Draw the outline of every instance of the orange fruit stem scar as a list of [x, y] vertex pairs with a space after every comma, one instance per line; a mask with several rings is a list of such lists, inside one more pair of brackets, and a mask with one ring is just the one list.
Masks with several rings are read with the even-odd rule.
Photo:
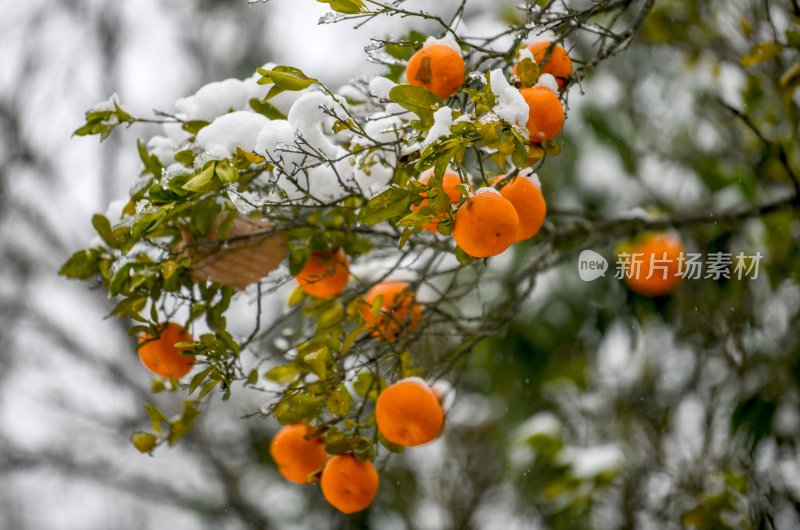
[[464, 60], [460, 54], [448, 46], [441, 44], [431, 44], [420, 49], [409, 59], [406, 69], [406, 77], [409, 84], [423, 87], [431, 91], [441, 99], [445, 99], [456, 93], [463, 86], [465, 70]]
[[179, 348], [174, 345], [183, 342], [194, 342], [193, 337], [180, 324], [169, 322], [161, 327], [159, 335], [155, 337], [146, 334], [139, 337], [138, 355], [143, 365], [154, 374], [169, 379], [179, 379], [188, 373], [195, 364], [195, 355], [185, 355], [181, 352], [191, 350], [187, 348]]
[[372, 462], [358, 460], [355, 456], [348, 454], [333, 456], [324, 467], [321, 479], [321, 489], [326, 500], [334, 507], [345, 514], [349, 514], [361, 511], [369, 506], [377, 494], [379, 487], [379, 476]]
[[342, 249], [327, 251], [316, 251], [312, 252], [302, 269], [295, 278], [301, 290], [311, 296], [318, 298], [330, 298], [340, 295], [345, 289], [349, 279], [349, 260]]
[[[365, 295], [362, 313], [367, 326], [374, 337], [393, 342], [405, 331], [409, 331], [418, 325], [422, 318], [423, 307], [415, 301], [415, 296], [407, 282], [385, 282], [373, 286]], [[382, 297], [379, 312], [377, 316], [373, 313], [373, 304], [378, 297]]]
[[274, 437], [270, 445], [270, 453], [277, 466], [279, 473], [288, 481], [299, 484], [308, 484], [312, 475], [322, 469], [328, 458], [322, 438], [318, 437], [308, 438], [313, 431], [310, 425], [302, 424], [291, 424], [282, 427]]
[[444, 420], [444, 412], [438, 396], [423, 380], [415, 378], [409, 378], [398, 382], [385, 389], [379, 396], [376, 403], [376, 421], [379, 432], [390, 442], [406, 447], [416, 446], [427, 443], [437, 438], [442, 431]]
[[461, 205], [455, 215], [453, 234], [456, 244], [469, 255], [478, 258], [494, 256], [502, 253], [514, 242], [519, 228], [519, 217], [512, 203], [493, 188], [481, 188], [471, 197]]

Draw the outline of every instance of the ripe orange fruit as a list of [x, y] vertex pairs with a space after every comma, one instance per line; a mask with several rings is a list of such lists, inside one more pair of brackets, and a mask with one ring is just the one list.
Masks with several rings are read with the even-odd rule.
[[561, 46], [557, 44], [553, 46], [548, 58], [543, 64], [551, 46], [551, 42], [547, 41], [531, 43], [528, 48], [533, 55], [536, 62], [540, 67], [540, 73], [546, 73], [554, 76], [560, 88], [563, 89], [566, 85], [567, 80], [570, 76], [573, 68], [571, 59], [565, 49]]
[[[454, 204], [458, 202], [460, 198], [460, 191], [455, 187], [462, 183], [458, 174], [450, 171], [444, 173], [442, 180], [442, 187], [445, 192], [450, 198], [450, 203]], [[427, 231], [433, 233], [438, 233], [438, 224], [443, 218], [437, 217], [423, 227]], [[428, 204], [428, 200], [424, 199], [420, 204], [411, 207], [413, 212], [419, 211], [419, 209]], [[427, 183], [431, 175], [428, 175], [419, 180], [423, 183]], [[425, 196], [424, 192], [422, 195]]]
[[440, 435], [444, 421], [443, 409], [437, 396], [424, 381], [415, 379], [406, 379], [398, 382], [385, 389], [379, 396], [376, 403], [376, 421], [379, 432], [390, 442], [406, 447], [415, 446], [427, 443], [435, 439]]
[[[384, 282], [374, 286], [365, 294], [362, 312], [368, 327], [372, 330], [372, 335], [393, 343], [403, 331], [411, 331], [422, 319], [422, 306], [415, 301], [415, 296], [407, 282]], [[372, 308], [373, 303], [378, 296], [382, 296], [380, 315], [373, 315]]]
[[359, 460], [353, 455], [346, 454], [335, 456], [328, 461], [322, 473], [321, 484], [322, 493], [327, 501], [338, 510], [346, 514], [350, 514], [363, 510], [372, 502], [376, 495], [379, 487], [379, 476], [372, 462]]
[[321, 437], [308, 439], [307, 436], [314, 431], [308, 424], [290, 424], [282, 427], [275, 436], [270, 445], [270, 453], [277, 466], [279, 472], [288, 481], [299, 484], [305, 484], [309, 482], [309, 476], [322, 469], [327, 460], [328, 456], [324, 448], [324, 443]]
[[512, 203], [493, 188], [481, 188], [471, 197], [461, 205], [455, 215], [453, 234], [456, 244], [470, 256], [481, 258], [497, 255], [503, 252], [514, 242], [519, 226], [519, 217]]
[[683, 244], [678, 237], [670, 233], [647, 233], [630, 243], [621, 245], [618, 255], [623, 260], [624, 280], [631, 290], [642, 295], [652, 297], [666, 295], [673, 291], [682, 280], [680, 268], [680, 257], [684, 250]]
[[529, 107], [529, 115], [527, 125], [531, 143], [539, 143], [553, 138], [561, 132], [565, 118], [564, 110], [558, 97], [554, 92], [547, 88], [539, 86], [532, 87], [519, 90]]
[[313, 251], [301, 270], [295, 278], [299, 286], [305, 293], [318, 298], [330, 298], [338, 295], [346, 288], [349, 277], [349, 260], [341, 248], [334, 251]]
[[456, 93], [463, 86], [465, 68], [464, 61], [460, 54], [450, 47], [440, 44], [433, 44], [419, 49], [409, 60], [406, 69], [406, 76], [409, 84], [423, 87], [433, 92], [441, 99], [445, 99]]
[[181, 351], [191, 351], [191, 348], [177, 348], [175, 344], [183, 342], [194, 342], [193, 337], [181, 325], [169, 322], [162, 326], [158, 338], [146, 334], [139, 337], [138, 355], [143, 365], [154, 374], [169, 379], [179, 379], [188, 373], [195, 364], [195, 355], [183, 355]]
[[[500, 189], [501, 195], [511, 202], [519, 217], [519, 225], [514, 242], [519, 242], [533, 237], [540, 229], [543, 224], [546, 213], [546, 204], [540, 186], [531, 179], [523, 175], [519, 175]], [[503, 177], [499, 177], [495, 183], [502, 181]]]

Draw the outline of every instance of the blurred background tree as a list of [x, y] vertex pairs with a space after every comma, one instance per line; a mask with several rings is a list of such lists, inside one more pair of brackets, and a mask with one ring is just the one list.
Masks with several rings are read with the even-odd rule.
[[[332, 512], [316, 489], [291, 487], [280, 481], [266, 449], [276, 424], [246, 419], [214, 405], [182, 444], [150, 458], [134, 453], [128, 434], [145, 423], [140, 402], [155, 399], [163, 408], [178, 407], [168, 396], [152, 396], [123, 323], [101, 319], [114, 305], [102, 294], [54, 277], [57, 265], [91, 236], [87, 218], [124, 193], [137, 172], [133, 134], [113, 135], [101, 148], [91, 139], [69, 139], [85, 108], [116, 90], [132, 109], [164, 108], [209, 80], [246, 76], [266, 61], [297, 65], [334, 87], [365, 71], [362, 49], [371, 34], [433, 31], [404, 20], [376, 21], [356, 32], [346, 26], [314, 26], [327, 9], [314, 2], [278, 0], [265, 4], [207, 0], [119, 2], [73, 0], [56, 4], [39, 0], [4, 6], [0, 47], [8, 64], [0, 79], [0, 242], [0, 329], [4, 370], [0, 376], [0, 527], [7, 528], [519, 528], [800, 528], [799, 396], [800, 224], [797, 211], [800, 8], [794, 0], [624, 1], [623, 17], [605, 24], [629, 25], [638, 12], [647, 12], [625, 51], [589, 71], [571, 90], [563, 153], [540, 172], [555, 228], [586, 228], [574, 247], [560, 250], [558, 265], [536, 276], [536, 287], [503, 337], [483, 341], [467, 361], [443, 439], [390, 461], [374, 508], [350, 518]], [[757, 280], [689, 280], [663, 300], [633, 295], [611, 274], [590, 284], [579, 281], [574, 251], [591, 247], [613, 261], [616, 245], [645, 224], [635, 219], [597, 237], [591, 224], [628, 213], [635, 206], [670, 215], [690, 251], [764, 254]], [[514, 2], [468, 1], [464, 24], [477, 34], [522, 19]], [[584, 37], [570, 43], [574, 58], [592, 57], [605, 41]], [[595, 2], [538, 2], [551, 10], [581, 9]], [[706, 214], [742, 204], [753, 205], [723, 219], [708, 219]], [[233, 408], [244, 414], [259, 403], [234, 393]], [[442, 1], [431, 10], [451, 14], [460, 3]], [[283, 299], [264, 311], [277, 313]]]

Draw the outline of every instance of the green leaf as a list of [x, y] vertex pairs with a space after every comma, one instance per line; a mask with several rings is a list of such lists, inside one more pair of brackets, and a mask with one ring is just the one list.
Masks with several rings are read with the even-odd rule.
[[151, 453], [156, 446], [157, 438], [154, 434], [143, 432], [134, 432], [131, 437], [131, 442], [138, 451], [142, 453]]
[[328, 377], [328, 366], [331, 356], [329, 348], [323, 344], [315, 343], [300, 346], [298, 354], [302, 361], [321, 381]]
[[131, 123], [134, 119], [131, 115], [126, 112], [114, 101], [114, 110], [99, 110], [85, 113], [85, 117], [86, 123], [72, 133], [78, 136], [84, 136], [98, 134], [101, 142], [107, 138], [115, 128], [123, 123]]
[[290, 242], [289, 247], [288, 262], [290, 274], [294, 276], [298, 275], [308, 260], [312, 252], [312, 248], [309, 246], [301, 242]]
[[206, 383], [203, 387], [198, 395], [198, 398], [201, 399], [204, 397], [212, 390], [220, 384], [220, 381], [216, 380], [213, 380]]
[[328, 404], [328, 409], [330, 413], [341, 417], [345, 416], [349, 413], [352, 401], [352, 398], [344, 385], [339, 385], [339, 387], [329, 395]]
[[[266, 96], [265, 96], [264, 100], [268, 100], [280, 94], [285, 91], [284, 89], [276, 85], [275, 85], [270, 88], [270, 89]], [[261, 83], [259, 80], [259, 84], [264, 84], [266, 83]], [[269, 79], [267, 78], [262, 78], [262, 80], [265, 79]], [[270, 81], [268, 80], [268, 82], [272, 82]]]
[[414, 232], [413, 228], [405, 227], [398, 242], [398, 249], [402, 249], [403, 247], [408, 241]]
[[305, 293], [299, 288], [294, 289], [287, 302], [288, 306], [292, 307], [300, 303], [305, 297]]
[[230, 184], [235, 183], [238, 179], [239, 173], [237, 168], [231, 165], [229, 160], [225, 159], [217, 162], [215, 169], [216, 174], [224, 184]]
[[358, 219], [362, 224], [373, 225], [379, 223], [406, 213], [417, 194], [396, 186], [392, 186], [370, 200], [361, 210]]
[[141, 140], [137, 140], [137, 149], [141, 160], [145, 168], [144, 173], [148, 173], [156, 177], [161, 177], [163, 168], [159, 159], [154, 155], [150, 155], [147, 150], [145, 145]]
[[381, 444], [392, 453], [402, 453], [405, 451], [405, 447], [391, 442], [385, 438], [382, 434], [378, 433], [378, 438]]
[[276, 406], [273, 415], [279, 422], [283, 424], [301, 422], [299, 421], [307, 422], [315, 418], [323, 409], [326, 403], [326, 397], [310, 395], [306, 393], [299, 393], [283, 400]]
[[337, 12], [345, 14], [357, 14], [365, 10], [365, 6], [362, 0], [317, 0], [318, 2], [328, 4], [330, 5], [331, 9]]
[[192, 378], [189, 385], [189, 394], [193, 393], [197, 388], [207, 380], [210, 374], [214, 369], [214, 368], [210, 366], [195, 374]]
[[279, 120], [286, 119], [286, 117], [277, 107], [265, 100], [261, 100], [254, 98], [249, 100], [250, 107], [256, 112], [272, 120]]
[[355, 343], [357, 339], [361, 336], [362, 332], [361, 328], [355, 328], [349, 332], [345, 337], [342, 343], [342, 355], [346, 355]]
[[410, 58], [426, 39], [427, 35], [421, 33], [416, 31], [411, 31], [407, 36], [397, 43], [389, 43], [384, 48], [387, 53], [394, 58], [406, 61]]
[[163, 208], [158, 209], [158, 210], [142, 215], [135, 220], [133, 225], [131, 228], [131, 236], [134, 238], [138, 238], [145, 233], [153, 229], [168, 212], [170, 210]]
[[370, 439], [362, 437], [352, 437], [342, 436], [330, 440], [326, 438], [325, 443], [325, 450], [330, 454], [336, 455], [355, 452], [355, 451], [366, 447], [372, 443]]
[[168, 444], [171, 446], [175, 445], [188, 431], [201, 413], [195, 406], [195, 402], [191, 400], [184, 401], [184, 406], [182, 414], [180, 418], [171, 422], [170, 425], [170, 429], [167, 438]]
[[127, 298], [122, 299], [109, 314], [109, 316], [115, 316], [120, 319], [128, 317], [141, 322], [145, 322], [147, 320], [139, 314], [143, 308], [144, 308], [148, 299], [148, 296], [132, 296]]
[[561, 151], [561, 145], [555, 140], [551, 140], [543, 142], [541, 144], [545, 151], [549, 156], [557, 156]]
[[323, 312], [317, 319], [317, 325], [318, 329], [323, 330], [334, 327], [335, 326], [341, 324], [345, 317], [345, 311], [344, 306], [340, 303], [334, 303], [333, 306]]
[[86, 280], [99, 273], [99, 267], [98, 263], [99, 259], [96, 253], [90, 250], [79, 250], [72, 255], [62, 266], [59, 270], [58, 274], [73, 279]]
[[190, 134], [195, 135], [203, 128], [211, 122], [200, 120], [192, 120], [182, 123], [182, 129]]
[[126, 263], [115, 272], [111, 279], [109, 286], [109, 296], [117, 296], [122, 290], [125, 284], [131, 277], [131, 270], [138, 264], [132, 263]]
[[150, 418], [151, 424], [153, 428], [156, 432], [161, 432], [161, 423], [167, 423], [168, 421], [166, 417], [158, 408], [153, 405], [149, 403], [145, 403], [146, 412]]
[[109, 220], [104, 216], [100, 214], [95, 214], [92, 218], [92, 224], [98, 234], [109, 247], [117, 248], [118, 244], [117, 240], [113, 235], [113, 231]]
[[180, 267], [176, 262], [171, 260], [167, 260], [161, 264], [162, 277], [166, 280], [170, 279]]
[[370, 311], [373, 319], [376, 320], [380, 317], [381, 312], [384, 298], [382, 294], [374, 298], [371, 305]]
[[175, 153], [174, 157], [176, 161], [187, 167], [192, 167], [194, 163], [195, 157], [194, 152], [190, 149], [185, 149]]
[[205, 189], [215, 174], [216, 161], [209, 161], [203, 168], [200, 172], [199, 172], [187, 182], [183, 186], [184, 189], [197, 192], [202, 191]]
[[296, 364], [292, 363], [278, 366], [272, 368], [266, 372], [265, 377], [270, 380], [283, 385], [286, 385], [294, 381], [299, 375], [299, 370]]
[[420, 119], [423, 127], [430, 127], [433, 123], [433, 115], [436, 110], [443, 105], [442, 100], [434, 93], [422, 87], [405, 84], [403, 85], [397, 85], [390, 90], [389, 96], [390, 100], [394, 102], [417, 115]]
[[534, 61], [529, 58], [527, 58], [516, 64], [516, 73], [520, 80], [521, 87], [529, 87], [534, 85], [538, 80], [540, 73], [539, 66]]
[[[269, 70], [260, 68], [256, 70], [263, 76], [259, 81], [259, 84], [264, 84], [273, 83], [282, 90], [293, 91], [298, 91], [307, 88], [318, 81], [305, 75], [300, 69], [294, 67], [281, 65]], [[268, 94], [265, 99], [270, 99], [272, 96]]]
[[373, 373], [366, 371], [362, 371], [358, 375], [353, 383], [353, 389], [358, 396], [367, 398], [372, 400], [376, 399], [381, 390], [386, 386], [385, 382], [380, 378], [376, 379]]
[[461, 265], [468, 265], [477, 260], [468, 254], [462, 249], [460, 247], [456, 247], [455, 256]]

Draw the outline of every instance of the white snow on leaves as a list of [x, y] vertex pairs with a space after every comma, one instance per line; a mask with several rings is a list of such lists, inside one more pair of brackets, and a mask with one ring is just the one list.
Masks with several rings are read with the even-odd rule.
[[434, 123], [430, 128], [425, 138], [422, 142], [421, 147], [423, 150], [434, 142], [440, 138], [450, 136], [450, 128], [453, 122], [452, 113], [452, 109], [447, 106], [443, 106], [434, 113]]
[[527, 122], [529, 113], [529, 108], [525, 100], [518, 89], [510, 85], [501, 69], [495, 69], [490, 72], [489, 80], [491, 89], [496, 99], [496, 103], [492, 110], [498, 116], [506, 121], [519, 127], [524, 127]]
[[244, 111], [237, 111], [225, 114], [217, 118], [211, 123], [199, 131], [196, 137], [196, 143], [210, 153], [226, 158], [233, 155], [238, 147], [250, 152], [255, 149], [260, 132], [270, 123], [269, 119], [260, 114]]

